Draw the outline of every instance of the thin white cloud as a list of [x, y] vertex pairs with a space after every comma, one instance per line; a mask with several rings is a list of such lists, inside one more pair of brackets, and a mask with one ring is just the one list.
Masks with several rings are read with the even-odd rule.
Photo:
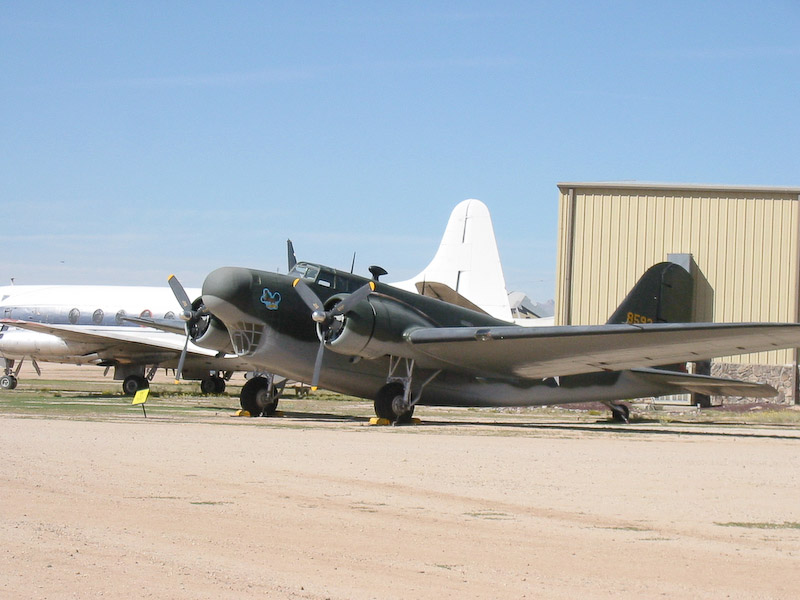
[[744, 46], [742, 47], [720, 48], [691, 48], [677, 49], [668, 53], [658, 54], [658, 57], [706, 60], [718, 60], [727, 61], [734, 60], [790, 58], [800, 56], [800, 46]]
[[68, 243], [73, 244], [77, 242], [84, 244], [102, 242], [125, 243], [135, 244], [151, 240], [157, 236], [144, 232], [117, 232], [105, 234], [101, 233], [83, 233], [79, 232], [57, 233], [48, 233], [33, 232], [3, 235], [4, 241], [18, 243], [45, 243], [52, 245]]
[[187, 75], [173, 75], [150, 77], [132, 77], [109, 80], [108, 85], [138, 88], [169, 87], [223, 87], [277, 83], [291, 81], [308, 80], [318, 75], [319, 70], [310, 68], [295, 68], [266, 69], [251, 71]]
[[232, 87], [258, 85], [311, 80], [326, 76], [332, 73], [338, 73], [365, 71], [401, 71], [451, 69], [483, 69], [506, 68], [520, 64], [516, 58], [499, 56], [500, 57], [461, 57], [403, 60], [369, 61], [336, 65], [300, 66], [225, 73], [185, 74], [145, 77], [128, 77], [111, 79], [104, 85], [135, 88], [192, 87]]

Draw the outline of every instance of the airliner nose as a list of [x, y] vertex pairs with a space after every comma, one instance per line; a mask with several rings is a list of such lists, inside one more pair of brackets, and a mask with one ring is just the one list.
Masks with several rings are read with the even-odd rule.
[[211, 272], [206, 278], [202, 287], [203, 303], [214, 313], [213, 305], [218, 301], [236, 305], [245, 306], [249, 301], [252, 282], [251, 272], [247, 269], [235, 267], [223, 267]]

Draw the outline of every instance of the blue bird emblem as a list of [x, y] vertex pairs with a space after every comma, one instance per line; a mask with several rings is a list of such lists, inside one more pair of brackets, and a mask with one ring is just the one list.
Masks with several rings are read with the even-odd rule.
[[277, 292], [272, 293], [268, 288], [264, 288], [261, 299], [261, 302], [265, 305], [268, 310], [278, 310], [281, 299], [281, 294]]

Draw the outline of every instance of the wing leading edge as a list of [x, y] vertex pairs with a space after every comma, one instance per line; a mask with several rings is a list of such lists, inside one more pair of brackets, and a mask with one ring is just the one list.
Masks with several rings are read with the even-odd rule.
[[[133, 360], [162, 360], [179, 357], [184, 342], [179, 335], [138, 328], [119, 328], [47, 324], [9, 319], [0, 319], [0, 324], [11, 326], [56, 336], [66, 341], [88, 344], [93, 344], [98, 354], [128, 361]], [[205, 358], [214, 356], [215, 352], [201, 348], [191, 351], [192, 355]]]
[[800, 324], [758, 323], [666, 323], [662, 324], [542, 327], [526, 328], [516, 326], [416, 329], [405, 336], [417, 356], [441, 367], [486, 377], [533, 379], [595, 372], [648, 368], [680, 362], [705, 360], [716, 357], [774, 350], [800, 346]]

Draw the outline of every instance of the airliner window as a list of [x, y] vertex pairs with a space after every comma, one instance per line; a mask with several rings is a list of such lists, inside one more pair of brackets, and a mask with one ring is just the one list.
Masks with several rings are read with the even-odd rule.
[[95, 310], [92, 316], [92, 320], [94, 324], [98, 325], [102, 324], [104, 317], [104, 312], [102, 309], [99, 309]]
[[121, 310], [116, 313], [115, 317], [115, 321], [117, 325], [123, 325], [124, 323], [123, 318], [126, 317], [126, 312], [123, 310]]
[[80, 317], [80, 311], [76, 308], [74, 308], [69, 311], [68, 317], [71, 324], [77, 324]]
[[152, 312], [148, 309], [144, 309], [140, 314], [140, 318], [151, 318], [152, 316]]
[[166, 320], [170, 320], [175, 319], [175, 313], [172, 311], [167, 311], [169, 312], [165, 313], [164, 318]]

